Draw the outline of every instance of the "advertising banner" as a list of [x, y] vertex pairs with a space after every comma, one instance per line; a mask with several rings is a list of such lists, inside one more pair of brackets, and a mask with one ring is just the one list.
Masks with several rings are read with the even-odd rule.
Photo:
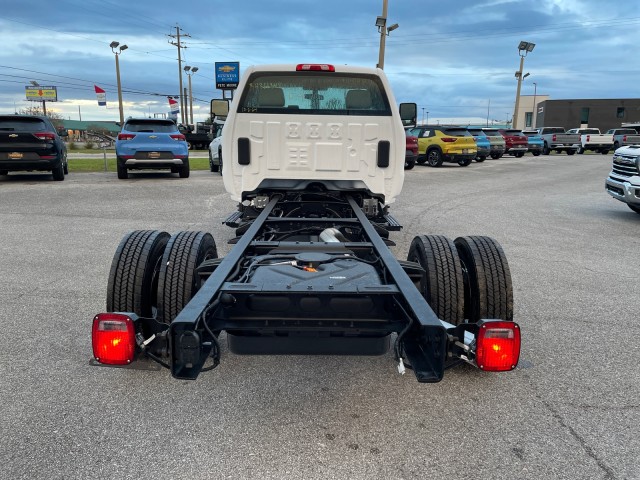
[[53, 86], [25, 86], [26, 100], [33, 101], [43, 101], [57, 102], [57, 87]]

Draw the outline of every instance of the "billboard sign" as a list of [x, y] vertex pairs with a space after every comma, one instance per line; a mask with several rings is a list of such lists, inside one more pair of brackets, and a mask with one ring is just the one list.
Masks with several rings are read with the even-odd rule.
[[26, 100], [33, 101], [44, 101], [57, 102], [57, 87], [53, 86], [25, 86]]
[[217, 89], [230, 90], [238, 88], [240, 68], [238, 62], [215, 62], [216, 86]]

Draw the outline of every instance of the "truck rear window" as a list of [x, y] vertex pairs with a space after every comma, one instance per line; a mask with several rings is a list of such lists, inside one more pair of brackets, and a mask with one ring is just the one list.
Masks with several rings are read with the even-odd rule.
[[298, 72], [294, 73], [258, 73], [251, 76], [239, 102], [238, 113], [303, 114], [391, 116], [391, 110], [382, 84], [377, 76], [333, 73]]

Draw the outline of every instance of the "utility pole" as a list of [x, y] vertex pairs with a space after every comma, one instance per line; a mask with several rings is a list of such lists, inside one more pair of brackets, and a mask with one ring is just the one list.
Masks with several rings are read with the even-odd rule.
[[[181, 36], [180, 29], [179, 25], [176, 25], [176, 35], [167, 35], [170, 37], [176, 39], [176, 42], [169, 41], [169, 43], [177, 47], [178, 49], [178, 60], [179, 82], [180, 109], [181, 117], [181, 123], [186, 124], [188, 120], [185, 115], [185, 110], [186, 100], [183, 95], [182, 66], [181, 52], [181, 48], [187, 48], [181, 45]], [[181, 33], [183, 37], [190, 37], [190, 35], [185, 33]]]

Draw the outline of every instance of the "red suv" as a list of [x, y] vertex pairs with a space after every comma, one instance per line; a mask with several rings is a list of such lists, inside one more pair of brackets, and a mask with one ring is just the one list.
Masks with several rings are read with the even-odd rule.
[[506, 145], [505, 154], [513, 155], [518, 158], [523, 157], [528, 150], [528, 140], [527, 136], [523, 134], [521, 130], [515, 129], [499, 129], [500, 134], [501, 133], [505, 140]]
[[405, 130], [406, 138], [406, 152], [404, 169], [409, 170], [413, 169], [417, 160], [418, 154], [418, 138], [412, 135], [410, 135]]

